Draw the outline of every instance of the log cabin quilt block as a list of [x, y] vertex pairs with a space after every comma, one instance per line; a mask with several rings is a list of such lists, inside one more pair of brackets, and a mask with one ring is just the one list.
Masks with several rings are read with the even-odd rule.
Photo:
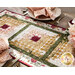
[[1, 16], [0, 19], [0, 34], [8, 35], [7, 36], [8, 38], [15, 33], [28, 24], [18, 19], [14, 18], [14, 16], [10, 16], [10, 15], [5, 14]]
[[60, 36], [61, 35], [51, 32], [50, 32], [46, 30], [40, 28], [33, 25], [31, 25], [27, 28], [12, 40], [11, 43], [17, 47], [18, 47], [26, 51], [27, 52], [32, 54], [38, 57], [42, 57], [50, 48], [58, 39]]
[[72, 64], [70, 65], [66, 65], [61, 63], [61, 59], [59, 58], [63, 55], [61, 54], [68, 53], [66, 52], [72, 53], [73, 46], [72, 48], [71, 44], [67, 41], [63, 41], [65, 40], [61, 41], [58, 45], [51, 53], [46, 59], [48, 62], [51, 62], [56, 65], [60, 66], [64, 67], [62, 66], [68, 66], [66, 67], [70, 66], [74, 66]]

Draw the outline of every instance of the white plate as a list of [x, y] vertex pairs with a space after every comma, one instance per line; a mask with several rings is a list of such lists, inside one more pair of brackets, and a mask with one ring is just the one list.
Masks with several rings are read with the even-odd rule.
[[[50, 18], [45, 18], [41, 19], [39, 18], [35, 18], [35, 16], [29, 11], [28, 10], [28, 15], [32, 18], [38, 20], [53, 20]], [[56, 17], [56, 18], [60, 16], [61, 14], [61, 9], [60, 8], [56, 8], [53, 12], [53, 13]]]

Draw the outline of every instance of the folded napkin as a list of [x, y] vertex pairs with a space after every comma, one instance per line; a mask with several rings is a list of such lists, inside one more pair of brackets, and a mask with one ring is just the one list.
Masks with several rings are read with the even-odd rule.
[[35, 17], [36, 18], [42, 18], [40, 17], [45, 18], [51, 18], [53, 20], [56, 18], [53, 12], [55, 9], [55, 7], [26, 7], [28, 8], [31, 13], [32, 11], [32, 13]]
[[11, 57], [9, 54], [9, 50], [8, 52], [9, 45], [8, 40], [6, 37], [0, 37], [0, 63], [2, 63], [12, 58]]
[[7, 38], [1, 37], [0, 38], [0, 53], [4, 50], [5, 50], [9, 48], [9, 44]]
[[75, 49], [75, 19], [71, 22], [74, 24], [71, 25], [70, 23], [69, 28], [69, 33], [70, 35], [68, 37], [69, 41]]
[[10, 57], [9, 52], [10, 51], [7, 50], [3, 51], [0, 55], [0, 63], [2, 63], [6, 62], [6, 61], [11, 59], [11, 55]]

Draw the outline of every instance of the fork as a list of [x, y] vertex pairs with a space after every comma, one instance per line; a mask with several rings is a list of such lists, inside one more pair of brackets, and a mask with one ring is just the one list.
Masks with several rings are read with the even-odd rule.
[[64, 17], [65, 16], [61, 17], [54, 23], [56, 25], [60, 23], [60, 22]]

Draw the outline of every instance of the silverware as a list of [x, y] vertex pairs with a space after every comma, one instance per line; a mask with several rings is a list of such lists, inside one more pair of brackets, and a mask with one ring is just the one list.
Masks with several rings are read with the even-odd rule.
[[59, 23], [64, 17], [60, 17], [62, 18], [60, 18], [55, 22]]
[[20, 67], [20, 62], [18, 61], [12, 66], [15, 67]]
[[27, 9], [23, 11], [23, 14], [24, 16], [28, 14], [28, 11], [27, 13], [28, 9]]
[[60, 22], [65, 16], [61, 17], [54, 23], [56, 25], [60, 23]]
[[13, 59], [6, 62], [3, 66], [4, 67], [12, 67], [17, 63], [20, 58], [15, 58], [17, 59]]

